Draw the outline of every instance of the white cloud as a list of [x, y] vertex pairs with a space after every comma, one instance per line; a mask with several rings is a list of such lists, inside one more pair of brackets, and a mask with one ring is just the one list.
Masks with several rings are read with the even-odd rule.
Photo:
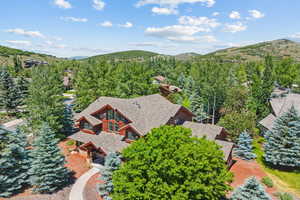
[[186, 25], [197, 26], [201, 28], [207, 32], [211, 31], [212, 28], [215, 28], [219, 26], [221, 24], [215, 19], [211, 19], [207, 17], [200, 17], [186, 16], [182, 16], [178, 19], [179, 23], [179, 24]]
[[247, 26], [240, 22], [238, 22], [234, 24], [226, 24], [225, 27], [224, 31], [227, 32], [229, 32], [234, 33], [244, 31], [247, 29]]
[[6, 42], [12, 45], [23, 46], [31, 46], [31, 42], [29, 41], [14, 40], [7, 40]]
[[101, 23], [100, 26], [105, 27], [112, 27], [113, 26], [112, 22], [108, 21], [105, 21]]
[[202, 36], [201, 39], [206, 42], [212, 43], [213, 42], [217, 42], [218, 41], [214, 36], [210, 35], [204, 35], [206, 36]]
[[162, 44], [155, 42], [140, 42], [138, 43], [129, 43], [129, 45], [139, 47], [158, 47]]
[[296, 33], [290, 36], [290, 38], [300, 39], [300, 32], [298, 33]]
[[219, 16], [221, 14], [218, 12], [214, 12], [213, 11], [212, 16]]
[[104, 4], [106, 3], [101, 0], [93, 0], [93, 7], [97, 10], [103, 10], [106, 4]]
[[89, 20], [87, 18], [83, 18], [69, 17], [61, 17], [60, 19], [65, 21], [80, 22], [86, 22]]
[[252, 18], [259, 19], [259, 18], [263, 18], [265, 15], [265, 14], [257, 10], [249, 10], [249, 12]]
[[126, 22], [125, 24], [121, 24], [118, 26], [125, 28], [132, 28], [133, 26], [134, 25], [130, 22]]
[[178, 25], [174, 25], [172, 26], [168, 26], [162, 27], [156, 28], [158, 27], [150, 27], [145, 30], [146, 35], [155, 37], [162, 38], [172, 41], [183, 42], [193, 42], [200, 41], [204, 39], [212, 41], [212, 37], [206, 37], [206, 39], [203, 35], [203, 38], [194, 35], [200, 32], [207, 32], [207, 30], [197, 26]]
[[6, 30], [6, 32], [13, 33], [19, 35], [21, 35], [30, 37], [41, 38], [45, 38], [45, 36], [41, 33], [38, 31], [27, 31], [23, 29], [17, 28], [15, 29], [10, 29]]
[[54, 4], [58, 6], [60, 8], [68, 9], [72, 8], [72, 6], [68, 1], [64, 0], [54, 0]]
[[173, 8], [169, 8], [157, 7], [153, 7], [152, 10], [153, 13], [160, 15], [167, 15], [178, 14], [178, 10], [177, 10]]
[[63, 44], [57, 44], [52, 41], [48, 40], [50, 41], [45, 41], [45, 43], [43, 44], [39, 44], [38, 47], [44, 48], [59, 49], [63, 49], [67, 48], [67, 45]]
[[135, 5], [138, 7], [150, 4], [156, 4], [161, 6], [165, 6], [176, 7], [181, 4], [188, 3], [192, 4], [193, 3], [202, 3], [202, 4], [207, 6], [208, 7], [212, 7], [215, 3], [217, 1], [213, 0], [141, 0]]
[[233, 19], [240, 19], [241, 17], [240, 13], [236, 11], [232, 11], [229, 15], [230, 18]]

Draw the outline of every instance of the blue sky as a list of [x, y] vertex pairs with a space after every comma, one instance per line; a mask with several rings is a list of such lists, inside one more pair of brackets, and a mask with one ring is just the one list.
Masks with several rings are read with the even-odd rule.
[[0, 44], [7, 46], [55, 55], [60, 57], [81, 56], [88, 56], [118, 51], [138, 49], [158, 52], [172, 55], [185, 52], [207, 53], [222, 48], [245, 45], [265, 41], [283, 38], [300, 39], [300, 25], [296, 20], [300, 19], [300, 0], [294, 0], [171, 0], [25, 0], [2, 1], [0, 15], [1, 19], [0, 26]]

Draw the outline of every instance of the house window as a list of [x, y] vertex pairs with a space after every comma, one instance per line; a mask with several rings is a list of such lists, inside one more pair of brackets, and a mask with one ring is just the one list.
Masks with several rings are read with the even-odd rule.
[[140, 137], [134, 132], [130, 131], [126, 131], [126, 138], [129, 140], [136, 140]]
[[93, 126], [87, 122], [83, 121], [81, 123], [81, 127], [82, 129], [93, 130]]
[[114, 131], [118, 131], [119, 129], [119, 124], [118, 123], [114, 123]]
[[111, 120], [114, 119], [114, 110], [108, 110], [107, 113], [107, 120]]
[[109, 122], [108, 125], [108, 129], [111, 131], [115, 130], [113, 129], [114, 127], [112, 122]]

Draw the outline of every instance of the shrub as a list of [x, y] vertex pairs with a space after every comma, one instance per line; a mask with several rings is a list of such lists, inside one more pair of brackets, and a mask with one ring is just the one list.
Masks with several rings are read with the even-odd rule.
[[268, 177], [263, 177], [261, 181], [261, 182], [269, 188], [272, 188], [274, 185], [272, 179]]
[[277, 193], [276, 196], [277, 196], [279, 200], [294, 200], [294, 198], [292, 197], [293, 196], [288, 193]]
[[67, 146], [73, 146], [75, 143], [75, 141], [73, 140], [68, 140], [66, 143]]

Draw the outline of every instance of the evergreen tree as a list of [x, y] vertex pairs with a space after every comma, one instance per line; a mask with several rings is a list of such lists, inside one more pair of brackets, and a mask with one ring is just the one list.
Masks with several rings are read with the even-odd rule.
[[49, 125], [52, 130], [58, 135], [63, 127], [64, 111], [65, 106], [63, 96], [63, 87], [62, 78], [60, 74], [54, 68], [46, 67], [41, 68], [36, 68], [32, 69], [32, 81], [29, 87], [29, 92], [26, 103], [27, 107], [26, 108], [28, 112], [27, 118], [30, 124], [33, 129], [37, 129], [45, 122]]
[[288, 111], [276, 120], [272, 130], [266, 134], [266, 139], [267, 141], [264, 148], [265, 150], [265, 160], [270, 164], [277, 167], [300, 167], [300, 117], [297, 111], [293, 105]]
[[28, 146], [26, 137], [23, 131], [17, 128], [17, 131], [9, 133], [9, 140], [7, 145], [5, 149], [0, 152], [0, 197], [9, 197], [21, 191], [24, 187], [24, 186], [28, 184], [28, 173], [30, 162], [28, 155], [28, 150], [25, 148]]
[[65, 159], [60, 150], [58, 146], [58, 140], [55, 136], [55, 134], [48, 125], [44, 123], [39, 131], [38, 136], [34, 142], [32, 153], [31, 151], [32, 163], [30, 173], [32, 177], [32, 183], [35, 192], [44, 193], [52, 193], [61, 189], [65, 186], [70, 182], [70, 174], [69, 170], [65, 166]]
[[203, 100], [200, 95], [200, 92], [197, 90], [195, 90], [193, 95], [191, 97], [191, 104], [190, 102], [191, 111], [197, 116], [193, 119], [196, 120], [198, 122], [202, 122], [204, 120], [208, 118], [208, 116], [206, 112], [204, 110]]
[[252, 178], [247, 179], [245, 184], [236, 189], [230, 199], [233, 200], [271, 200], [271, 198], [265, 191], [264, 187], [259, 183], [255, 177], [250, 177]]
[[113, 171], [117, 170], [120, 166], [122, 161], [121, 160], [120, 154], [116, 153], [111, 153], [106, 157], [104, 167], [101, 171], [101, 175], [100, 180], [104, 182], [103, 183], [97, 185], [97, 189], [99, 193], [99, 195], [105, 199], [109, 200], [110, 199], [109, 194], [113, 192], [113, 186], [112, 177]]
[[66, 105], [64, 111], [63, 125], [62, 132], [68, 135], [72, 134], [74, 131], [75, 130], [74, 125], [73, 115], [72, 106], [70, 105]]
[[22, 75], [21, 77], [17, 78], [16, 85], [19, 97], [21, 99], [20, 101], [20, 105], [24, 105], [25, 103], [25, 101], [28, 95], [28, 91], [29, 83]]
[[239, 135], [237, 147], [234, 152], [235, 155], [243, 159], [247, 160], [251, 160], [257, 157], [256, 156], [252, 151], [253, 149], [252, 145], [252, 141], [253, 141], [250, 135], [246, 132], [243, 132]]
[[20, 98], [19, 93], [12, 78], [9, 73], [6, 69], [2, 69], [1, 71], [0, 69], [0, 107], [4, 108], [8, 113], [15, 112], [17, 108], [20, 103]]
[[21, 71], [23, 67], [22, 66], [22, 62], [18, 56], [14, 56], [13, 60], [14, 64], [14, 72], [17, 74]]
[[10, 134], [10, 131], [7, 130], [1, 126], [0, 127], [0, 152], [4, 149], [8, 142], [7, 143], [8, 139], [8, 135]]

